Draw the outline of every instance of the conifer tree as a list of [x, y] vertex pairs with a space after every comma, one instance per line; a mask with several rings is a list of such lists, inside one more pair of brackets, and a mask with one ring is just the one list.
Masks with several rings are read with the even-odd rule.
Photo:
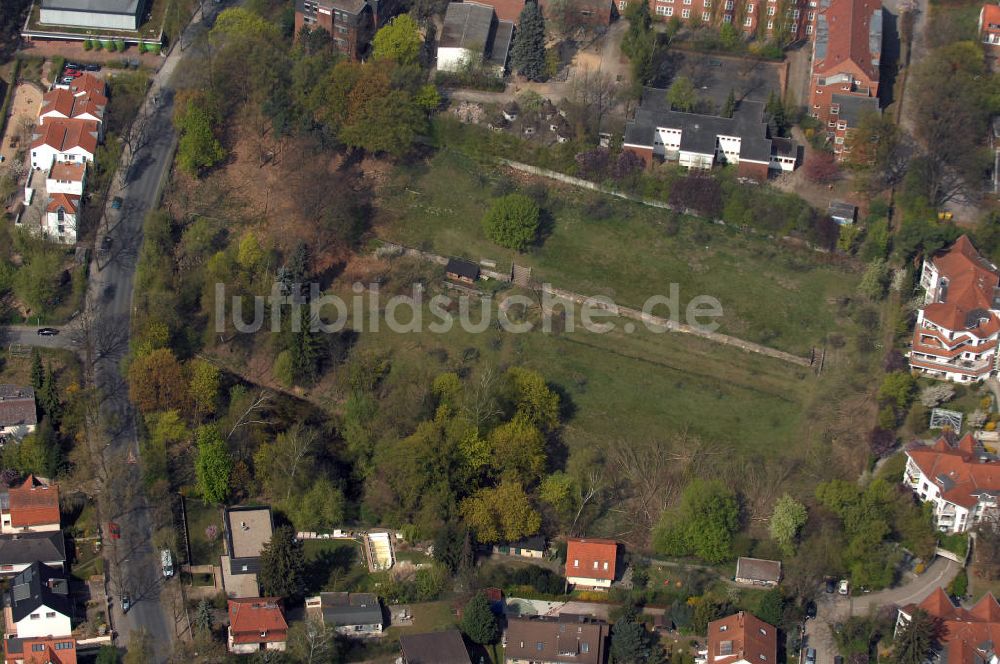
[[541, 80], [544, 75], [546, 66], [545, 49], [545, 32], [544, 19], [536, 1], [528, 1], [520, 13], [519, 24], [511, 56], [512, 67], [518, 72], [530, 80]]

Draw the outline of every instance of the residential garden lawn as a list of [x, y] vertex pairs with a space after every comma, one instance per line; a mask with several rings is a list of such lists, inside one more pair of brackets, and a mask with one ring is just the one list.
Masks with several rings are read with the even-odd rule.
[[671, 235], [666, 211], [539, 179], [533, 181], [549, 193], [543, 209], [543, 241], [523, 255], [497, 246], [485, 237], [480, 221], [494, 195], [511, 189], [511, 173], [482, 165], [454, 150], [444, 149], [428, 162], [398, 168], [381, 194], [375, 228], [380, 238], [446, 255], [495, 260], [500, 271], [509, 269], [511, 261], [533, 268], [533, 279], [585, 294], [610, 296], [619, 304], [640, 308], [651, 295], [669, 295], [671, 282], [679, 286], [681, 308], [698, 294], [718, 298], [724, 311], [719, 331], [805, 356], [832, 332], [843, 332], [844, 322], [837, 318], [834, 301], [853, 296], [859, 276], [854, 265], [833, 265], [834, 259], [806, 250], [784, 249], [772, 240], [690, 218], [680, 218], [678, 231]]
[[304, 540], [303, 545], [306, 561], [306, 579], [307, 593], [313, 594], [323, 591], [358, 591], [367, 589], [368, 571], [359, 543], [354, 540]]
[[413, 620], [413, 624], [409, 626], [390, 626], [386, 631], [385, 639], [395, 641], [404, 634], [417, 634], [444, 630], [456, 626], [456, 619], [453, 613], [453, 602], [448, 600], [408, 604]]
[[[185, 499], [185, 504], [192, 557], [191, 565], [218, 565], [220, 556], [224, 553], [224, 531], [221, 511], [216, 506], [207, 504], [198, 497]], [[218, 531], [213, 541], [209, 541], [206, 535], [206, 530], [210, 525], [214, 525]]]

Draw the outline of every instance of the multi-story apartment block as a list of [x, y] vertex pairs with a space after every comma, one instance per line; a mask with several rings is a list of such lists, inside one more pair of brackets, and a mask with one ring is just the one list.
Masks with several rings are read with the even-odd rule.
[[295, 32], [297, 36], [305, 27], [311, 30], [321, 29], [331, 34], [337, 50], [353, 59], [359, 59], [366, 55], [375, 31], [391, 18], [395, 5], [393, 0], [296, 0], [295, 9]]
[[810, 114], [820, 120], [838, 158], [842, 158], [847, 150], [847, 136], [852, 128], [856, 128], [862, 116], [867, 112], [879, 112], [879, 71], [881, 58], [883, 23], [883, 10], [880, 0], [820, 0], [815, 16], [810, 97]]
[[983, 519], [997, 519], [1000, 496], [1000, 460], [986, 450], [971, 434], [967, 434], [953, 447], [944, 436], [931, 447], [919, 447], [906, 451], [907, 461], [903, 482], [912, 489], [923, 502], [930, 502], [933, 506], [936, 526], [945, 533], [963, 533]]
[[[817, 0], [648, 0], [651, 14], [665, 20], [677, 18], [692, 26], [707, 25], [718, 28], [725, 24], [731, 24], [745, 34], [760, 39], [773, 39], [786, 43], [806, 38], [812, 31], [811, 21], [817, 4]], [[630, 0], [613, 0], [620, 14], [624, 12]]]
[[998, 339], [1000, 335], [1000, 279], [996, 266], [981, 257], [967, 236], [962, 235], [947, 251], [924, 260], [919, 284], [925, 291], [924, 305], [919, 309], [909, 356], [910, 367], [927, 375], [957, 382], [975, 382], [987, 378], [996, 370]]

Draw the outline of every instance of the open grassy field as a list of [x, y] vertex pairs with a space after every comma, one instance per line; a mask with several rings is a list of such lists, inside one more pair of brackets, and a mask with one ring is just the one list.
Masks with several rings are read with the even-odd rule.
[[[681, 430], [721, 444], [731, 451], [754, 457], [799, 456], [807, 451], [801, 439], [806, 407], [818, 381], [810, 370], [679, 334], [655, 334], [642, 328], [629, 335], [619, 326], [607, 335], [578, 330], [571, 333], [551, 334], [538, 330], [520, 335], [493, 328], [483, 333], [468, 332], [457, 325], [448, 334], [420, 333], [399, 334], [384, 330], [360, 335], [355, 351], [391, 355], [394, 375], [429, 384], [436, 374], [451, 370], [469, 356], [480, 367], [526, 366], [540, 371], [560, 392], [567, 406], [563, 439], [570, 451], [604, 446], [626, 437], [657, 441]], [[471, 318], [478, 321], [481, 312], [474, 308]]]
[[519, 173], [520, 184], [546, 190], [542, 241], [523, 255], [498, 247], [486, 238], [480, 223], [493, 195], [512, 190], [511, 173], [483, 166], [453, 150], [444, 150], [429, 162], [399, 169], [382, 192], [376, 224], [379, 237], [441, 254], [496, 260], [500, 270], [508, 269], [511, 261], [534, 268], [533, 278], [588, 295], [606, 295], [623, 305], [639, 307], [652, 295], [668, 295], [672, 282], [679, 286], [681, 308], [697, 295], [715, 296], [724, 307], [719, 331], [802, 355], [823, 343], [828, 334], [843, 331], [833, 303], [854, 293], [859, 276], [855, 267], [836, 265], [834, 260], [811, 251], [786, 249], [770, 240], [688, 218], [670, 224], [668, 212], [541, 180], [525, 181]]

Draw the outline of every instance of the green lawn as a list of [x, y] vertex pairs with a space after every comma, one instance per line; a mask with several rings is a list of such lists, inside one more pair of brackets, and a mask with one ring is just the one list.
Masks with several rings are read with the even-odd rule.
[[306, 560], [306, 575], [307, 593], [313, 594], [323, 591], [357, 591], [367, 589], [368, 572], [359, 542], [351, 540], [305, 540], [303, 544]]
[[[206, 504], [199, 498], [189, 498], [185, 500], [192, 555], [191, 564], [196, 565], [212, 564], [219, 565], [219, 558], [224, 551], [224, 532], [221, 511], [215, 506]], [[214, 539], [210, 541], [207, 536], [206, 529], [210, 526], [215, 526], [216, 532]]]
[[477, 356], [479, 367], [521, 365], [540, 371], [560, 392], [566, 406], [563, 439], [570, 450], [603, 447], [626, 436], [642, 440], [662, 441], [679, 431], [686, 431], [736, 452], [758, 457], [801, 456], [808, 450], [801, 436], [806, 417], [803, 411], [818, 381], [809, 370], [680, 334], [657, 334], [641, 329], [630, 335], [619, 329], [603, 335], [584, 331], [554, 335], [537, 331], [522, 335], [492, 330], [478, 334], [465, 331], [456, 324], [448, 334], [418, 333], [400, 335], [384, 330], [376, 334], [362, 334], [357, 349], [392, 354], [393, 373], [411, 380], [424, 380], [429, 384], [435, 374], [450, 370], [466, 356]]
[[539, 180], [549, 195], [543, 210], [543, 242], [522, 256], [496, 246], [484, 236], [480, 222], [493, 194], [508, 186], [509, 174], [483, 166], [453, 150], [444, 150], [429, 162], [398, 169], [382, 196], [376, 223], [379, 237], [443, 254], [496, 260], [502, 271], [513, 261], [532, 267], [536, 279], [582, 293], [607, 295], [622, 305], [640, 307], [652, 295], [669, 295], [671, 282], [678, 284], [681, 308], [697, 295], [715, 296], [724, 307], [720, 331], [802, 355], [823, 342], [828, 333], [842, 331], [832, 302], [853, 294], [858, 278], [856, 270], [826, 265], [821, 254], [783, 249], [767, 239], [685, 218], [676, 233], [667, 228], [665, 211]]

